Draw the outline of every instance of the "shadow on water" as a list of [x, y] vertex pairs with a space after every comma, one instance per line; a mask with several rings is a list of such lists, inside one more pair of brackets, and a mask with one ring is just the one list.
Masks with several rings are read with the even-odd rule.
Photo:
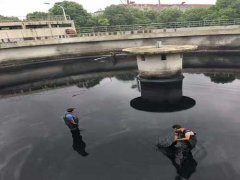
[[138, 110], [150, 112], [173, 112], [185, 110], [192, 108], [194, 105], [195, 107], [196, 102], [195, 100], [189, 97], [183, 96], [179, 102], [180, 103], [174, 104], [168, 104], [170, 103], [163, 104], [153, 103], [145, 100], [141, 97], [138, 97], [130, 101], [130, 106]]
[[172, 112], [186, 110], [191, 108], [195, 106], [196, 102], [195, 100], [189, 97], [183, 96], [182, 90], [183, 76], [177, 77], [179, 78], [160, 80], [162, 79], [156, 80], [151, 80], [140, 78], [138, 78], [138, 86], [141, 93], [141, 97], [139, 97], [135, 98], [130, 101], [130, 106], [138, 110], [150, 112]]
[[84, 142], [80, 133], [80, 131], [77, 127], [77, 129], [71, 130], [73, 142], [73, 145], [72, 146], [74, 151], [77, 151], [80, 155], [85, 156], [89, 155], [88, 154], [85, 150], [86, 146], [86, 143]]

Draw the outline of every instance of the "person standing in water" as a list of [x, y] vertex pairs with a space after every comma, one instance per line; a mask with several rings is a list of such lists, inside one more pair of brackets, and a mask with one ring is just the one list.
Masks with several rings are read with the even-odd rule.
[[86, 145], [86, 144], [83, 140], [81, 135], [80, 132], [78, 125], [79, 121], [77, 116], [74, 113], [75, 108], [68, 108], [65, 113], [63, 118], [66, 125], [67, 125], [71, 132], [73, 140], [73, 146], [72, 144], [73, 149], [79, 153], [79, 154], [83, 156], [87, 156], [89, 154], [85, 151]]
[[64, 115], [64, 119], [63, 117], [65, 123], [69, 128], [71, 131], [75, 129], [78, 129], [78, 118], [74, 113], [75, 108], [68, 108], [65, 113]]
[[170, 159], [173, 165], [176, 169], [177, 174], [174, 180], [178, 180], [189, 179], [196, 170], [198, 164], [196, 160], [193, 157], [191, 150], [195, 147], [197, 142], [196, 135], [197, 134], [192, 131], [182, 127], [179, 125], [173, 125], [172, 127], [174, 130], [174, 140], [172, 144], [170, 146], [168, 145], [161, 144], [160, 142], [156, 145], [158, 150], [161, 152]]
[[184, 145], [191, 150], [195, 147], [197, 142], [196, 133], [195, 133], [192, 131], [188, 129], [181, 127], [181, 125], [176, 125], [178, 124], [172, 126], [172, 129], [173, 127], [175, 133], [174, 140], [173, 144], [171, 145], [176, 145], [178, 142], [184, 146]]

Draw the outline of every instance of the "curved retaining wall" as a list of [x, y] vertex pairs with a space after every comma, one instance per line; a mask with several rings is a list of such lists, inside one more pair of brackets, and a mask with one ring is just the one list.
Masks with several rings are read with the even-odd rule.
[[162, 44], [187, 45], [185, 44], [194, 45], [198, 45], [200, 49], [215, 49], [224, 48], [233, 49], [240, 48], [240, 26], [236, 25], [234, 26], [223, 26], [207, 27], [185, 28], [180, 28], [175, 30], [168, 29], [165, 33], [163, 30], [150, 33], [131, 34], [104, 36], [80, 37], [56, 40], [36, 41], [27, 41], [12, 43], [4, 43], [0, 44], [0, 62], [12, 61], [12, 62], [21, 60], [46, 59], [67, 56], [78, 56], [102, 54], [103, 53], [115, 51], [120, 51], [125, 48], [140, 46], [154, 45], [158, 41], [162, 41]]
[[110, 56], [98, 57], [100, 56], [94, 57], [74, 59], [71, 59], [56, 61], [39, 62], [35, 63], [23, 64], [16, 66], [12, 66], [0, 68], [0, 88], [4, 88], [10, 86], [26, 83], [34, 82], [42, 80], [46, 80], [51, 79], [77, 74], [81, 74], [94, 72], [119, 70], [126, 69], [136, 69], [137, 63], [134, 56], [127, 56], [120, 56], [114, 57]]

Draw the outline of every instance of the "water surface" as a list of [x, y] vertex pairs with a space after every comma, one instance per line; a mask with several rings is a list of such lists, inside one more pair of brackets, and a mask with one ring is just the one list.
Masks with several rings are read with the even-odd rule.
[[[208, 73], [191, 74], [185, 72], [183, 84], [183, 95], [194, 99], [197, 103], [191, 108], [183, 111], [154, 113], [136, 110], [130, 106], [130, 100], [140, 96], [135, 78], [135, 73], [125, 72], [120, 75], [118, 74], [96, 79], [86, 83], [74, 84], [67, 86], [48, 89], [11, 96], [3, 96], [0, 100], [0, 110], [1, 114], [0, 129], [0, 180], [61, 180], [72, 179], [95, 180], [174, 180], [177, 174], [176, 170], [169, 159], [160, 152], [155, 150], [155, 145], [159, 138], [172, 137], [172, 124], [180, 124], [195, 131], [198, 136], [198, 144], [193, 152], [193, 156], [197, 163], [196, 171], [191, 175], [191, 179], [198, 180], [214, 179], [223, 180], [240, 180], [240, 159], [239, 155], [240, 123], [239, 117], [240, 113], [240, 97], [239, 93], [240, 85], [240, 74]], [[67, 107], [75, 107], [80, 120], [80, 128], [84, 129], [81, 133], [82, 141], [86, 143], [86, 152], [90, 154], [84, 157], [72, 148], [72, 135], [65, 125], [61, 117]]]

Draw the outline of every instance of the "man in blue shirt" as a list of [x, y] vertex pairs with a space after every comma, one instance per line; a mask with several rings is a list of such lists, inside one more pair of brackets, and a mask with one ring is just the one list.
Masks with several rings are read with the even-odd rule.
[[66, 112], [65, 113], [64, 118], [63, 118], [65, 123], [70, 129], [71, 131], [77, 129], [78, 129], [78, 118], [75, 114], [74, 116], [74, 109], [76, 108], [68, 108]]
[[86, 144], [83, 140], [78, 127], [78, 118], [74, 113], [74, 109], [76, 108], [68, 108], [65, 113], [63, 118], [65, 123], [69, 128], [71, 131], [72, 136], [73, 140], [73, 146], [72, 144], [73, 149], [79, 153], [79, 154], [83, 156], [87, 156], [89, 154], [85, 151], [86, 145]]

